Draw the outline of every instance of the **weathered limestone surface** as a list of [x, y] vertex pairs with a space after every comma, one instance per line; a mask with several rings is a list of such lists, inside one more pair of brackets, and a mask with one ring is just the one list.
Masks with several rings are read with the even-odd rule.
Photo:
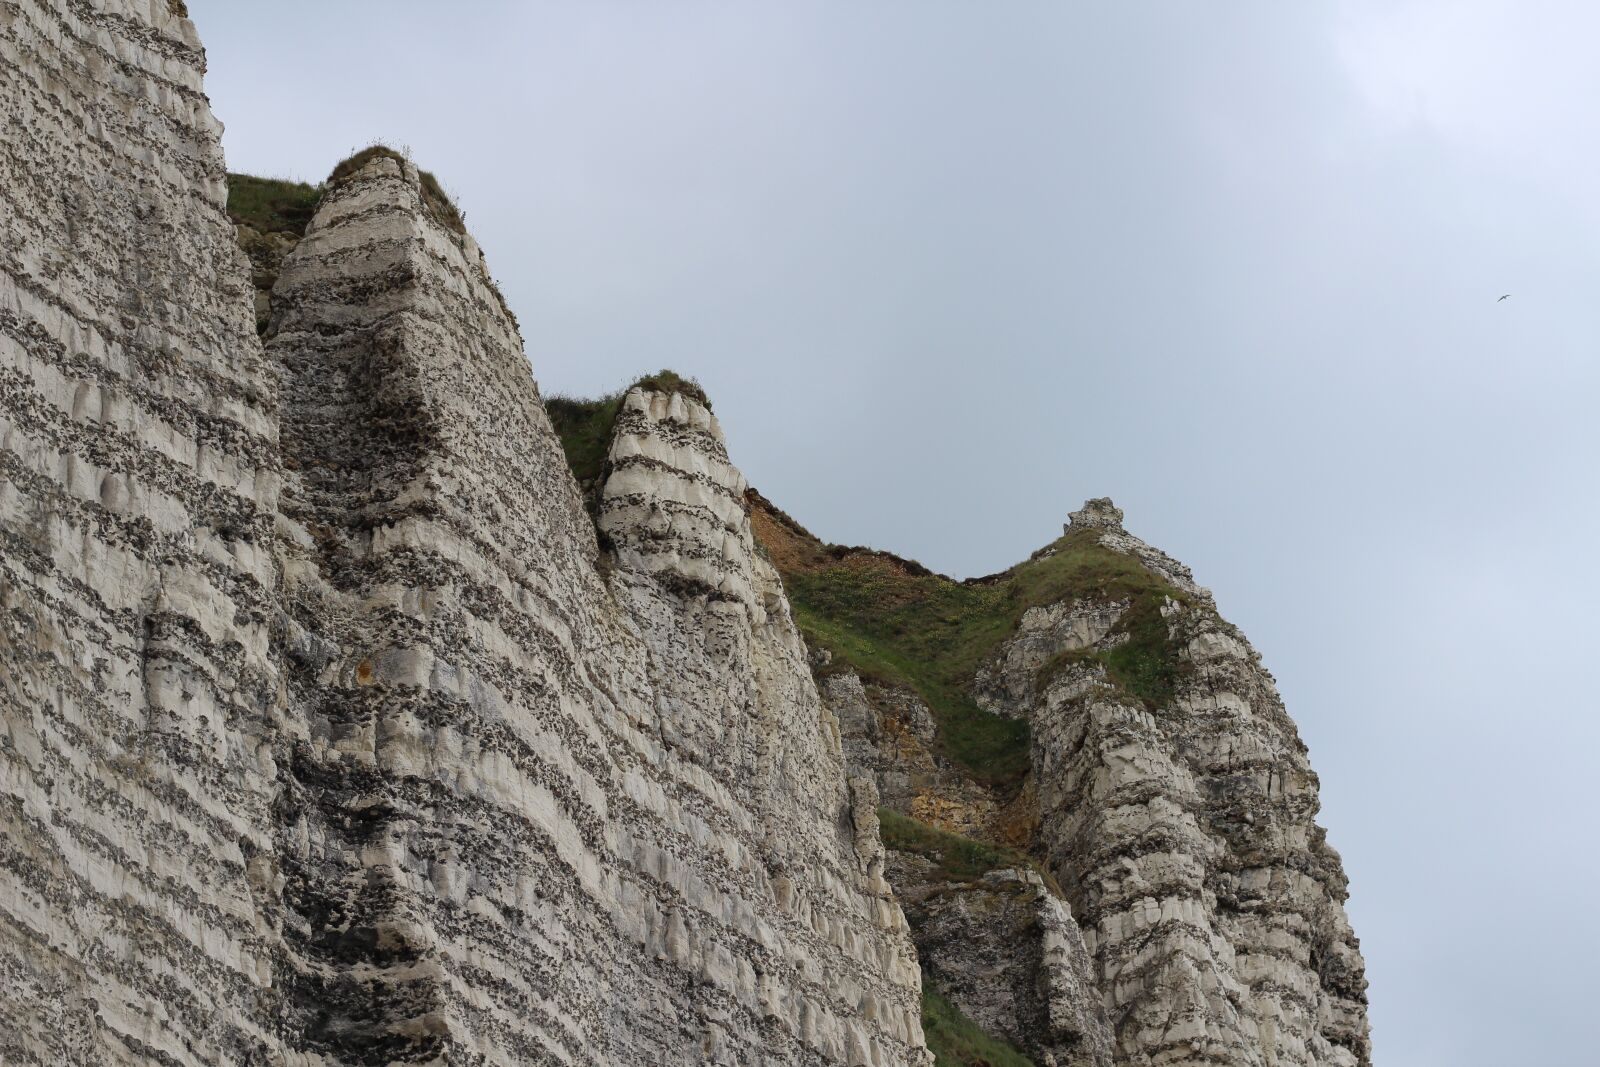
[[1003, 1038], [1028, 1054], [1039, 1067], [1112, 1067], [1112, 1033], [1082, 936], [1067, 907], [1033, 870], [1001, 867], [972, 882], [945, 882], [930, 871], [931, 864], [920, 856], [890, 851], [889, 872], [912, 926], [925, 979], [989, 1034]]
[[383, 156], [332, 189], [303, 241], [279, 263], [264, 347], [256, 335], [249, 267], [226, 220], [219, 130], [200, 91], [200, 45], [166, 1], [0, 5], [0, 194], [7, 200], [0, 254], [0, 1026], [0, 1059], [9, 1064], [451, 1063], [924, 1065], [914, 948], [883, 876], [872, 781], [846, 776], [837, 725], [820, 702], [776, 575], [753, 551], [738, 478], [708, 412], [682, 397], [636, 392], [612, 458], [603, 553], [551, 432], [516, 334], [471, 240], [442, 226], [423, 208], [415, 168]]
[[728, 460], [719, 423], [705, 406], [684, 393], [633, 390], [625, 397], [616, 424], [598, 516], [599, 529], [624, 567], [651, 575], [674, 588], [741, 606], [753, 621], [763, 622], [767, 607], [775, 607], [782, 588], [770, 566], [763, 566], [759, 577], [745, 499], [746, 481]]
[[1137, 557], [1187, 597], [1185, 604], [1169, 598], [1163, 613], [1182, 663], [1171, 702], [1151, 708], [1110, 684], [1101, 667], [1089, 659], [1057, 675], [1032, 699], [1038, 668], [1059, 650], [1106, 646], [1110, 632], [1104, 604], [1060, 605], [1037, 613], [990, 663], [981, 687], [994, 707], [1030, 717], [1043, 845], [1083, 930], [1116, 1031], [1117, 1064], [1353, 1067], [1370, 1063], [1362, 960], [1343, 907], [1348, 891], [1339, 859], [1316, 824], [1317, 782], [1295, 728], [1258, 656], [1235, 628], [1223, 621], [1185, 568], [1125, 532], [1110, 501], [1091, 501], [1072, 523], [1097, 530], [1102, 544]]
[[0, 1060], [8, 1064], [243, 1063], [278, 1052], [272, 893], [251, 877], [274, 847], [280, 669], [270, 639], [277, 575], [273, 544], [278, 475], [275, 385], [254, 332], [245, 262], [227, 220], [219, 129], [201, 92], [202, 55], [191, 24], [148, 0], [88, 4], [24, 1], [0, 5], [0, 501]]
[[978, 837], [1000, 837], [997, 825], [1005, 811], [994, 791], [973, 781], [935, 752], [936, 725], [931, 711], [916, 693], [902, 688], [864, 682], [855, 672], [845, 671], [826, 675], [819, 683], [825, 705], [839, 721], [847, 764], [853, 772], [873, 777], [883, 805], [935, 827]]
[[1106, 604], [1095, 601], [1066, 601], [1031, 608], [1024, 613], [1016, 632], [1005, 644], [993, 662], [980, 668], [974, 683], [974, 696], [979, 705], [996, 714], [1012, 718], [1028, 718], [1037, 697], [1037, 676], [1060, 653], [1094, 648], [1106, 640], [1128, 606], [1126, 602]]
[[[1082, 935], [1066, 903], [1031, 869], [1000, 868], [975, 879], [947, 879], [924, 856], [890, 849], [886, 872], [910, 925], [924, 979], [987, 1032], [1023, 1050], [1041, 1067], [1111, 1067], [1111, 1032]], [[825, 703], [841, 723], [846, 761], [853, 772], [873, 778], [884, 806], [931, 826], [981, 840], [1002, 840], [1014, 835], [1019, 811], [1033, 809], [1033, 788], [1004, 804], [992, 789], [975, 782], [934, 752], [936, 729], [931, 711], [913, 691], [864, 681], [852, 671], [827, 674], [819, 683]]]

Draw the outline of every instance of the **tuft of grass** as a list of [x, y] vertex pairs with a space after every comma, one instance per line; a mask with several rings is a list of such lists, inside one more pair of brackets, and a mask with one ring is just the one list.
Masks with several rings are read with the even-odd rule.
[[1037, 861], [1017, 850], [976, 840], [960, 834], [935, 828], [887, 807], [879, 807], [880, 836], [885, 848], [922, 856], [934, 864], [931, 874], [936, 880], [948, 882], [975, 881], [991, 871], [1003, 868], [1031, 869], [1040, 874], [1049, 886], [1060, 895], [1059, 887]]
[[374, 143], [353, 153], [335, 165], [328, 177], [327, 184], [331, 185], [339, 183], [355, 174], [373, 160], [379, 158], [388, 158], [401, 163], [406, 161], [405, 155], [398, 151], [380, 143]]
[[711, 403], [703, 388], [696, 379], [684, 377], [669, 369], [663, 369], [652, 374], [646, 375], [634, 382], [633, 386], [670, 394], [675, 393], [684, 395], [698, 402], [711, 411]]
[[[463, 215], [432, 172], [418, 169], [424, 203], [437, 222], [458, 234], [466, 234]], [[380, 143], [375, 143], [354, 153], [335, 166], [327, 180], [327, 185], [335, 185], [353, 175], [375, 158], [386, 157], [404, 163], [407, 157], [400, 152]]]
[[230, 173], [228, 177], [227, 212], [234, 223], [250, 226], [263, 234], [280, 232], [303, 236], [323, 194], [323, 187], [300, 182]]
[[988, 1034], [937, 991], [925, 985], [922, 996], [922, 1024], [929, 1050], [934, 1054], [936, 1067], [1035, 1067], [1034, 1062], [1012, 1045]]
[[927, 702], [938, 724], [940, 753], [981, 781], [1002, 788], [1017, 788], [1030, 767], [1027, 725], [984, 712], [971, 697], [971, 686], [977, 671], [1014, 631], [1027, 609], [1066, 600], [1130, 601], [1131, 608], [1117, 625], [1131, 636], [1126, 644], [1103, 655], [1112, 679], [1143, 700], [1157, 701], [1170, 694], [1177, 669], [1176, 649], [1170, 647], [1159, 608], [1164, 598], [1184, 599], [1183, 595], [1132, 557], [1102, 547], [1094, 530], [1071, 532], [1029, 560], [999, 574], [961, 583], [885, 553], [828, 549], [821, 560], [782, 573], [797, 620], [808, 638], [834, 655], [834, 670], [853, 669], [877, 681], [910, 686]]

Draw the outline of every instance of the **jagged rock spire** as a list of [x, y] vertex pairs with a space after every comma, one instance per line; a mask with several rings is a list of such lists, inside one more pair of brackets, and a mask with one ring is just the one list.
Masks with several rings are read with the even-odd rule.
[[1070, 522], [1064, 525], [1064, 532], [1085, 528], [1104, 528], [1122, 530], [1123, 511], [1115, 506], [1110, 497], [1101, 497], [1087, 500], [1081, 509], [1070, 514]]

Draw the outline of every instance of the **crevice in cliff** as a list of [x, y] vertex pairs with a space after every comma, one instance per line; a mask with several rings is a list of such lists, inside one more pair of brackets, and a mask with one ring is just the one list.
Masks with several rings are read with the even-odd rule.
[[271, 291], [276, 282], [284, 259], [302, 239], [325, 190], [325, 186], [232, 173], [228, 177], [227, 212], [235, 227], [236, 239], [250, 261], [257, 331], [258, 335], [265, 335], [270, 321]]

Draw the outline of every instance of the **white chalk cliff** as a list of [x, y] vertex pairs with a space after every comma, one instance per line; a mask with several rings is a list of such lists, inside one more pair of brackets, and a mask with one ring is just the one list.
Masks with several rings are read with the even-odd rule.
[[1195, 584], [1187, 568], [1122, 530], [1120, 510], [1101, 499], [1074, 513], [1067, 532], [1090, 532], [1106, 549], [1136, 559], [1180, 593], [1160, 606], [1164, 634], [1176, 649], [1179, 669], [1169, 697], [1148, 703], [1109, 683], [1105, 667], [1086, 656], [1054, 672], [1041, 669], [1053, 656], [1116, 648], [1118, 607], [1076, 602], [1030, 612], [984, 677], [991, 691], [1017, 696], [1030, 723], [1042, 851], [1069, 898], [1096, 966], [1107, 1011], [1116, 1024], [1118, 1063], [1227, 1064], [1248, 1067], [1360, 1067], [1370, 1064], [1363, 961], [1343, 907], [1348, 891], [1339, 857], [1316, 822], [1318, 781], [1272, 680], [1241, 633], [1218, 615], [1209, 592]]
[[191, 25], [161, 1], [24, 4], [0, 18], [0, 75], [11, 112], [0, 136], [7, 213], [0, 292], [0, 621], [4, 628], [0, 762], [0, 1059], [8, 1063], [717, 1063], [924, 1064], [915, 952], [882, 876], [873, 797], [846, 783], [837, 729], [822, 708], [774, 573], [759, 566], [738, 505], [743, 489], [706, 411], [674, 397], [631, 397], [640, 465], [618, 463], [606, 521], [624, 553], [602, 576], [596, 536], [548, 423], [517, 336], [472, 242], [431, 215], [413, 167], [383, 155], [334, 187], [277, 280], [266, 346], [256, 337], [248, 270], [225, 214], [219, 129], [200, 90], [201, 53]]
[[[986, 706], [1031, 723], [1033, 776], [1023, 797], [1000, 797], [935, 757], [928, 710], [901, 693], [906, 743], [889, 745], [858, 679], [835, 679], [824, 701], [778, 566], [756, 539], [747, 489], [707, 403], [690, 390], [638, 387], [621, 399], [604, 471], [587, 512], [504, 304], [474, 240], [441, 210], [414, 164], [380, 151], [329, 183], [303, 239], [275, 244], [266, 297], [228, 219], [219, 126], [202, 91], [202, 46], [177, 0], [11, 0], [0, 8], [0, 666], [0, 1063], [125, 1065], [588, 1064], [621, 1067], [932, 1067], [920, 1010], [925, 966], [947, 976], [979, 1020], [1047, 1063], [1352, 1067], [1368, 1063], [1361, 961], [1343, 914], [1344, 874], [1315, 827], [1315, 779], [1265, 671], [1197, 589], [1169, 620], [1193, 669], [1159, 715], [1103, 684], [1092, 663], [1040, 674], [1065, 647], [1115, 641], [1107, 608], [1066, 604], [1028, 617], [977, 679]], [[929, 927], [912, 937], [879, 833], [880, 783], [888, 805], [976, 832], [1029, 806], [1036, 850], [1060, 886], [1023, 867], [918, 898]], [[1105, 537], [1180, 585], [1188, 574], [1105, 521]]]

